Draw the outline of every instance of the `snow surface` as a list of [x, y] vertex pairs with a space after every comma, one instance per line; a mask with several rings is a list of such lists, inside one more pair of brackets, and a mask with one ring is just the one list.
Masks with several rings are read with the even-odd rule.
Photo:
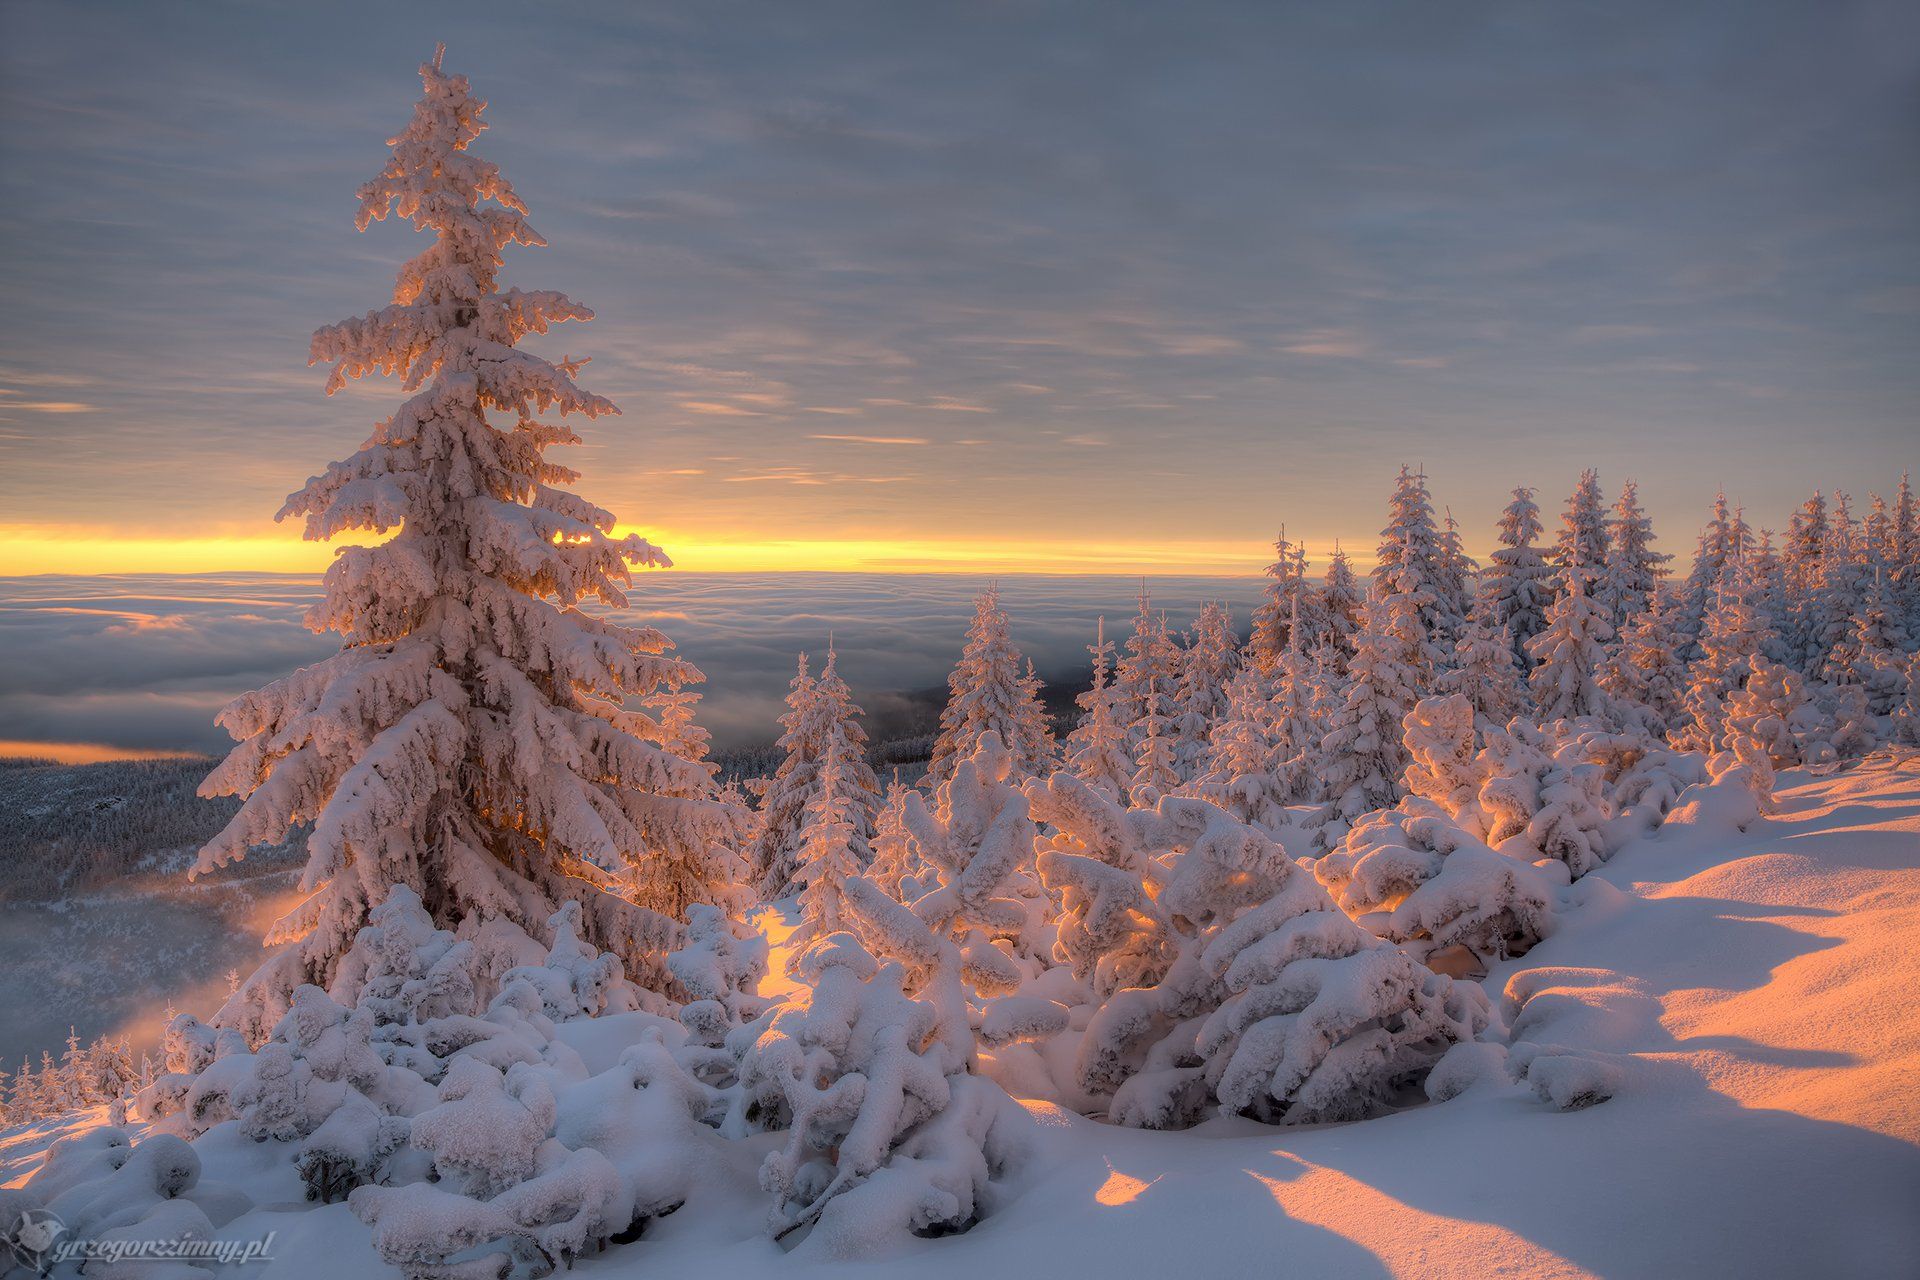
[[[1562, 1112], [1497, 1068], [1498, 1049], [1472, 1045], [1441, 1068], [1458, 1097], [1356, 1124], [1280, 1129], [1218, 1119], [1178, 1134], [1120, 1129], [1031, 1100], [1029, 1148], [981, 1222], [965, 1235], [913, 1242], [909, 1252], [850, 1263], [787, 1255], [763, 1232], [764, 1200], [753, 1173], [772, 1134], [716, 1150], [683, 1210], [649, 1224], [641, 1239], [578, 1262], [580, 1276], [884, 1274], [1003, 1277], [1158, 1274], [1355, 1276], [1910, 1276], [1920, 1255], [1920, 1035], [1911, 1015], [1920, 957], [1920, 755], [1822, 777], [1783, 773], [1779, 815], [1738, 833], [1703, 814], [1634, 843], [1569, 889], [1558, 932], [1521, 959], [1496, 965], [1484, 983], [1514, 1030], [1514, 1059], [1534, 1058], [1532, 1080], [1542, 1095], [1613, 1092], [1602, 1104]], [[219, 1230], [222, 1239], [279, 1232], [271, 1264], [221, 1269], [236, 1280], [388, 1276], [346, 1205], [304, 1208], [292, 1169], [261, 1169], [253, 1143], [197, 1144], [205, 1169], [199, 1184], [243, 1187], [259, 1206]], [[0, 1184], [19, 1185], [47, 1141], [106, 1119], [102, 1112], [0, 1133]], [[774, 946], [766, 992], [782, 989], [791, 911], [756, 918]], [[581, 1045], [583, 1055], [606, 1056], [614, 1046]]]

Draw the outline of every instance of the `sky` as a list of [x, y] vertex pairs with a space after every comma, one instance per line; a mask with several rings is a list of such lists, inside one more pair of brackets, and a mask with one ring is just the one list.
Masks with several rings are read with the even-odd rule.
[[565, 290], [599, 317], [535, 342], [544, 353], [593, 356], [584, 382], [625, 410], [583, 428], [582, 490], [695, 570], [809, 569], [1256, 573], [1279, 524], [1320, 553], [1336, 538], [1367, 558], [1397, 466], [1418, 464], [1482, 552], [1511, 486], [1537, 485], [1549, 514], [1588, 465], [1610, 490], [1635, 477], [1668, 550], [1686, 552], [1717, 486], [1773, 525], [1813, 486], [1888, 491], [1920, 448], [1920, 8], [1907, 3], [1274, 3], [84, 4], [4, 0], [0, 24], [0, 574], [313, 568], [328, 556], [270, 519], [287, 491], [355, 447], [400, 398], [378, 378], [327, 399], [305, 352], [313, 328], [381, 306], [417, 237], [391, 223], [355, 233], [353, 189], [379, 169], [436, 41], [492, 106], [479, 151], [504, 166], [552, 247], [514, 252], [507, 283]]

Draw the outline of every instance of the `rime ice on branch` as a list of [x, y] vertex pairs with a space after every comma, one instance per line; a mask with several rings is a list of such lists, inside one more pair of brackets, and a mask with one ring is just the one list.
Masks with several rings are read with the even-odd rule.
[[[425, 92], [380, 174], [359, 190], [358, 227], [398, 215], [434, 241], [400, 269], [391, 305], [317, 331], [311, 361], [329, 365], [328, 392], [373, 373], [398, 375], [410, 397], [350, 458], [332, 465], [289, 498], [279, 517], [301, 517], [311, 541], [360, 532], [385, 541], [340, 548], [307, 625], [342, 635], [340, 653], [233, 701], [220, 720], [240, 743], [202, 786], [203, 794], [247, 797], [235, 818], [200, 854], [196, 875], [236, 859], [300, 821], [313, 824], [301, 901], [272, 928], [268, 942], [299, 941], [254, 977], [225, 1016], [270, 1023], [298, 983], [326, 983], [372, 907], [396, 884], [414, 888], [436, 922], [450, 926], [504, 918], [541, 935], [557, 900], [579, 899], [586, 937], [633, 960], [664, 953], [677, 930], [666, 912], [710, 895], [702, 881], [710, 848], [733, 841], [739, 812], [718, 801], [710, 765], [674, 752], [689, 740], [685, 687], [702, 679], [659, 631], [589, 617], [584, 602], [624, 607], [632, 567], [668, 566], [667, 556], [639, 536], [615, 536], [615, 516], [569, 491], [577, 473], [546, 458], [548, 447], [579, 442], [571, 428], [538, 415], [597, 417], [618, 409], [575, 383], [584, 360], [543, 360], [515, 344], [592, 313], [557, 292], [499, 288], [504, 249], [544, 244], [506, 177], [468, 149], [486, 126], [465, 78], [442, 70], [439, 54], [420, 69]], [[631, 901], [639, 867], [678, 867], [672, 901]]]

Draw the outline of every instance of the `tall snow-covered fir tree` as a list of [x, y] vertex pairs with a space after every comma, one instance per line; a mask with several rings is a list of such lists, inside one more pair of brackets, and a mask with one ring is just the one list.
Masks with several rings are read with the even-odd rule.
[[1744, 521], [1734, 515], [1725, 491], [1716, 494], [1711, 517], [1700, 533], [1694, 559], [1683, 590], [1679, 626], [1689, 645], [1689, 651], [1685, 656], [1689, 661], [1699, 653], [1698, 645], [1709, 612], [1717, 601], [1722, 580], [1731, 569], [1743, 561], [1748, 549]]
[[[762, 790], [759, 829], [750, 848], [748, 864], [763, 897], [777, 900], [795, 889], [809, 814], [827, 802], [820, 799], [823, 790], [834, 791], [834, 811], [850, 825], [850, 839], [862, 863], [871, 855], [868, 845], [881, 802], [877, 780], [866, 758], [867, 735], [857, 721], [863, 714], [837, 670], [837, 654], [830, 644], [826, 663], [817, 677], [810, 673], [807, 655], [801, 654], [780, 723], [784, 731], [777, 744], [785, 756]], [[830, 758], [835, 762], [831, 772], [826, 768]]]
[[[1336, 542], [1320, 592], [1326, 616], [1327, 634], [1335, 646], [1339, 662], [1343, 665], [1355, 650], [1364, 622], [1363, 614], [1366, 602], [1366, 589], [1354, 573], [1348, 556]], [[1310, 650], [1315, 646], [1302, 646]]]
[[1128, 755], [1136, 756], [1145, 731], [1146, 716], [1155, 715], [1171, 720], [1177, 711], [1174, 698], [1180, 680], [1181, 649], [1169, 633], [1164, 614], [1154, 609], [1144, 583], [1138, 597], [1138, 606], [1132, 634], [1128, 637], [1115, 670], [1114, 685], [1117, 712], [1128, 733]]
[[593, 618], [580, 605], [626, 606], [631, 567], [668, 566], [666, 554], [637, 536], [614, 536], [615, 516], [568, 491], [577, 473], [546, 458], [548, 447], [578, 442], [570, 426], [539, 414], [595, 418], [618, 410], [574, 381], [584, 361], [542, 359], [515, 344], [591, 312], [556, 292], [500, 288], [498, 276], [508, 246], [544, 244], [499, 168], [468, 150], [486, 126], [465, 78], [442, 70], [439, 53], [419, 70], [425, 91], [380, 173], [359, 190], [358, 227], [398, 215], [434, 241], [400, 269], [391, 305], [317, 331], [310, 360], [329, 365], [327, 392], [374, 373], [397, 374], [410, 398], [347, 460], [333, 464], [288, 499], [279, 516], [303, 518], [310, 541], [359, 532], [386, 540], [339, 549], [307, 625], [343, 637], [341, 652], [230, 703], [220, 721], [240, 743], [202, 786], [202, 794], [245, 796], [237, 815], [199, 854], [196, 875], [237, 859], [301, 821], [312, 824], [300, 901], [271, 928], [269, 943], [295, 942], [234, 996], [257, 1021], [299, 983], [324, 983], [374, 906], [397, 884], [412, 888], [442, 925], [505, 918], [541, 937], [559, 899], [581, 902], [581, 926], [593, 941], [639, 964], [667, 949], [677, 932], [669, 917], [627, 896], [638, 864], [670, 858], [697, 882], [708, 849], [735, 839], [741, 814], [718, 800], [711, 767], [664, 749], [659, 703], [702, 678], [658, 630]]
[[1351, 661], [1343, 700], [1335, 707], [1320, 749], [1327, 802], [1310, 822], [1321, 827], [1340, 819], [1348, 822], [1371, 810], [1389, 807], [1400, 798], [1407, 757], [1401, 734], [1401, 721], [1420, 696], [1419, 654], [1424, 638], [1418, 612], [1418, 592], [1411, 589], [1412, 572], [1403, 570], [1396, 589], [1377, 592], [1370, 602], [1359, 647]]
[[1535, 664], [1527, 679], [1541, 721], [1608, 715], [1612, 703], [1597, 680], [1607, 655], [1606, 646], [1615, 633], [1598, 602], [1588, 592], [1589, 577], [1576, 561], [1568, 565], [1562, 593], [1548, 612], [1548, 627], [1531, 641], [1528, 650]]
[[1646, 609], [1664, 577], [1671, 555], [1653, 550], [1654, 537], [1651, 520], [1639, 503], [1636, 481], [1627, 480], [1607, 524], [1607, 556], [1595, 597], [1616, 632]]
[[1506, 627], [1488, 624], [1484, 602], [1470, 620], [1457, 645], [1453, 666], [1436, 678], [1435, 687], [1440, 693], [1460, 695], [1468, 702], [1480, 727], [1503, 728], [1525, 703], [1520, 669]]
[[960, 657], [949, 677], [949, 699], [942, 712], [928, 776], [936, 786], [951, 776], [955, 764], [973, 754], [984, 734], [993, 731], [1011, 754], [1013, 770], [1022, 777], [1040, 773], [1055, 751], [1051, 728], [1039, 695], [1040, 683], [1011, 640], [1008, 615], [999, 607], [997, 589], [991, 586], [976, 599], [976, 610]]
[[1669, 593], [1660, 593], [1628, 624], [1597, 678], [1602, 689], [1618, 707], [1634, 708], [1634, 718], [1646, 729], [1663, 738], [1680, 721], [1687, 684], [1686, 669], [1678, 654], [1685, 642], [1677, 630], [1678, 605]]
[[[1190, 780], [1201, 767], [1213, 724], [1226, 712], [1228, 699], [1227, 687], [1241, 666], [1241, 652], [1233, 631], [1230, 611], [1224, 602], [1212, 601], [1204, 603], [1181, 655], [1173, 725], [1176, 770], [1182, 782]], [[1293, 608], [1297, 620], [1302, 600], [1296, 594]]]
[[1099, 619], [1096, 643], [1088, 647], [1094, 661], [1091, 688], [1075, 697], [1083, 715], [1063, 744], [1065, 768], [1118, 801], [1126, 796], [1135, 767], [1130, 754], [1127, 726], [1121, 721], [1111, 677], [1114, 645], [1104, 639], [1104, 618]]
[[1489, 626], [1504, 626], [1511, 637], [1517, 661], [1525, 664], [1527, 643], [1545, 627], [1545, 614], [1553, 594], [1553, 572], [1536, 544], [1543, 531], [1533, 489], [1522, 486], [1512, 490], [1512, 498], [1498, 522], [1498, 545], [1489, 557], [1489, 565], [1482, 575], [1480, 591]]
[[852, 758], [843, 739], [826, 752], [820, 764], [818, 783], [804, 810], [800, 844], [793, 879], [801, 888], [797, 899], [804, 928], [794, 944], [831, 935], [845, 927], [844, 886], [849, 879], [859, 876], [872, 858], [867, 839], [860, 830], [852, 796], [859, 788], [848, 784], [841, 775]]
[[1275, 541], [1275, 560], [1266, 568], [1267, 581], [1262, 602], [1253, 613], [1247, 656], [1264, 672], [1271, 672], [1291, 642], [1291, 629], [1298, 624], [1308, 632], [1303, 641], [1309, 649], [1329, 624], [1326, 601], [1307, 579], [1308, 563], [1304, 546], [1287, 539], [1284, 525]]
[[[1171, 718], [1150, 710], [1142, 719], [1136, 757], [1137, 767], [1127, 794], [1136, 807], [1153, 808], [1161, 796], [1173, 792], [1181, 781], [1176, 762], [1177, 730]], [[1159, 705], [1151, 680], [1145, 705], [1152, 707]]]
[[1687, 667], [1688, 687], [1682, 699], [1683, 716], [1672, 733], [1673, 740], [1683, 748], [1712, 754], [1723, 749], [1727, 697], [1750, 675], [1752, 657], [1765, 654], [1775, 633], [1766, 618], [1753, 604], [1754, 585], [1745, 565], [1735, 560], [1723, 575], [1699, 639], [1701, 657]]
[[1430, 672], [1450, 664], [1470, 606], [1463, 573], [1435, 521], [1424, 474], [1402, 466], [1389, 507], [1389, 521], [1382, 531], [1378, 562], [1373, 572], [1375, 596], [1384, 591], [1407, 592], [1414, 600], [1421, 636], [1422, 662]]
[[1555, 595], [1566, 592], [1571, 576], [1576, 572], [1584, 575], [1586, 593], [1591, 597], [1598, 596], [1598, 585], [1604, 576], [1610, 545], [1604, 498], [1596, 470], [1583, 470], [1574, 490], [1567, 500], [1552, 560], [1556, 574]]

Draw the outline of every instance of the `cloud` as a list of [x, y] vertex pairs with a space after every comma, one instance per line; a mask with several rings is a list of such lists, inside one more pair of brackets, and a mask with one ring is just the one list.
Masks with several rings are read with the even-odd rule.
[[7, 399], [0, 401], [0, 410], [8, 411], [17, 410], [49, 414], [79, 414], [95, 412], [97, 407], [88, 403], [61, 401], [22, 401]]
[[704, 401], [681, 401], [678, 406], [685, 411], [705, 416], [736, 417], [763, 417], [768, 415], [759, 411], [744, 409], [739, 406], [720, 402]]
[[51, 371], [32, 371], [0, 366], [0, 383], [16, 386], [75, 387], [94, 385], [96, 379], [86, 376], [65, 374]]
[[1307, 357], [1345, 359], [1361, 359], [1372, 353], [1372, 346], [1364, 337], [1350, 329], [1326, 328], [1307, 331], [1284, 341], [1279, 349], [1288, 354]]
[[953, 412], [986, 414], [996, 412], [991, 407], [968, 402], [952, 396], [938, 395], [917, 401], [891, 397], [877, 397], [865, 399], [864, 404], [875, 407], [941, 412]]
[[[298, 619], [318, 589], [317, 579], [247, 576], [220, 579], [146, 577], [134, 589], [86, 578], [14, 579], [0, 599], [0, 715], [9, 739], [91, 743], [126, 749], [219, 752], [230, 742], [212, 720], [229, 699], [336, 651], [336, 639], [306, 632]], [[678, 650], [706, 673], [700, 717], [723, 749], [771, 742], [796, 652], [821, 653], [831, 630], [845, 674], [870, 710], [911, 704], [943, 686], [987, 577], [957, 574], [701, 574], [673, 571], [645, 575], [635, 585], [626, 619], [663, 623]], [[1050, 682], [1081, 683], [1097, 619], [1104, 616], [1109, 639], [1125, 640], [1139, 578], [995, 575], [1017, 642]], [[1154, 579], [1153, 595], [1179, 626], [1208, 598], [1227, 598], [1243, 631], [1262, 588], [1253, 579]], [[127, 617], [180, 619], [181, 626], [163, 631], [123, 631]]]
[[929, 439], [922, 437], [897, 437], [839, 434], [815, 434], [808, 437], [815, 440], [873, 445], [906, 446], [924, 446], [930, 444]]
[[1606, 343], [1656, 337], [1663, 332], [1659, 327], [1645, 324], [1614, 323], [1581, 325], [1573, 330], [1570, 336], [1575, 343]]

